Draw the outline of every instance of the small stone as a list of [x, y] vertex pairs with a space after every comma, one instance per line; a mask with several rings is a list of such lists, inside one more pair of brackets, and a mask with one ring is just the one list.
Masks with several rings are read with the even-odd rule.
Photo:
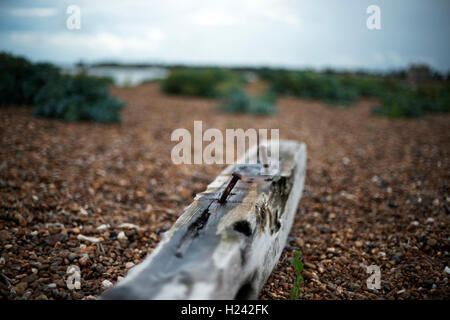
[[25, 227], [27, 224], [26, 220], [22, 215], [18, 214], [15, 217], [20, 226]]
[[303, 270], [302, 274], [304, 278], [309, 280], [312, 279], [317, 278], [317, 274], [316, 276], [314, 273], [304, 270]]
[[110, 225], [108, 224], [103, 224], [99, 226], [95, 229], [100, 230], [104, 230], [110, 228]]
[[331, 283], [328, 283], [326, 284], [328, 289], [332, 290], [332, 291], [337, 289], [337, 286]]
[[444, 269], [444, 273], [449, 274], [450, 274], [450, 269], [447, 265]]
[[3, 247], [8, 250], [12, 248], [13, 246], [11, 244], [7, 244]]
[[435, 220], [431, 217], [429, 217], [426, 219], [426, 223], [433, 223], [434, 221]]
[[88, 264], [89, 258], [84, 255], [78, 260], [81, 266], [86, 266]]
[[432, 279], [427, 279], [423, 281], [424, 286], [428, 288], [432, 287], [432, 286], [434, 283]]
[[93, 243], [98, 243], [102, 241], [100, 239], [95, 237], [91, 237], [85, 236], [81, 234], [80, 233], [77, 237], [78, 240], [83, 241], [87, 241]]
[[428, 245], [431, 246], [435, 246], [437, 243], [438, 242], [434, 239], [429, 239], [427, 242]]
[[142, 228], [134, 224], [130, 223], [122, 223], [117, 227], [122, 228], [131, 229], [135, 229], [139, 230]]
[[21, 299], [24, 300], [28, 300], [30, 297], [32, 293], [31, 291], [26, 291], [23, 295]]
[[25, 291], [27, 289], [28, 285], [26, 282], [20, 282], [19, 284], [14, 287], [14, 288], [18, 295], [22, 295]]
[[375, 246], [373, 243], [366, 241], [365, 244], [368, 248], [372, 249], [376, 247]]
[[6, 230], [1, 230], [0, 233], [0, 241], [3, 242], [7, 241], [9, 237], [8, 231]]
[[135, 264], [132, 262], [127, 262], [125, 266], [127, 269], [132, 269], [130, 268], [134, 267]]
[[77, 299], [78, 300], [83, 298], [84, 297], [84, 293], [75, 291], [73, 292], [72, 293], [72, 297], [73, 299]]
[[38, 300], [48, 300], [47, 296], [43, 294], [41, 295], [40, 295], [35, 299]]
[[102, 286], [105, 288], [110, 288], [114, 285], [113, 284], [111, 281], [107, 280], [103, 280], [102, 282]]
[[23, 282], [27, 282], [28, 284], [32, 283], [38, 279], [38, 275], [34, 273], [31, 274], [23, 278], [22, 279]]
[[400, 263], [402, 259], [397, 255], [393, 255], [391, 258], [393, 262], [397, 263], [396, 264]]
[[301, 249], [304, 245], [304, 240], [302, 238], [298, 238], [294, 240], [296, 241], [295, 242], [296, 246], [300, 247]]
[[126, 240], [128, 239], [124, 232], [122, 231], [118, 234], [117, 239], [122, 240]]
[[50, 285], [49, 283], [47, 287], [51, 289], [55, 289], [57, 286], [55, 283], [51, 283]]
[[66, 288], [66, 284], [67, 285], [65, 281], [62, 279], [58, 279], [53, 282], [57, 285], [57, 286], [62, 288]]
[[66, 236], [62, 233], [57, 234], [51, 235], [45, 238], [45, 242], [49, 245], [54, 246], [57, 242], [61, 242], [65, 237]]
[[70, 253], [68, 256], [69, 261], [71, 261], [71, 262], [75, 260], [78, 256], [78, 254], [74, 253]]
[[350, 288], [353, 290], [355, 290], [360, 289], [360, 285], [356, 282], [351, 282], [350, 284]]

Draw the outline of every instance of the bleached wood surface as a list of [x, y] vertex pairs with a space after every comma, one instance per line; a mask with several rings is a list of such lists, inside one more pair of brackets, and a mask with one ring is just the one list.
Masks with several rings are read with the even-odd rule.
[[[245, 164], [229, 166], [210, 184], [205, 192], [198, 194], [192, 203], [187, 207], [170, 230], [165, 233], [162, 240], [152, 253], [140, 264], [134, 267], [122, 281], [102, 294], [101, 299], [256, 299], [276, 264], [286, 243], [303, 189], [306, 165], [306, 145], [292, 141], [280, 140], [280, 170], [272, 175], [261, 175], [261, 164]], [[226, 202], [222, 204], [217, 201], [230, 180], [231, 172], [237, 172], [242, 176], [233, 189]], [[250, 152], [257, 152], [254, 148]]]

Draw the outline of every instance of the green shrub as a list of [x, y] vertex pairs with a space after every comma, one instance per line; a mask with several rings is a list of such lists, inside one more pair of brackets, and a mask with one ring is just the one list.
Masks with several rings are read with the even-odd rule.
[[216, 97], [224, 94], [244, 81], [234, 73], [229, 70], [218, 68], [207, 68], [203, 69], [195, 68], [180, 68], [172, 70], [167, 78], [162, 81], [161, 88], [165, 93], [191, 96], [212, 97]]
[[395, 118], [403, 116], [408, 117], [416, 117], [422, 115], [422, 111], [412, 91], [406, 89], [401, 91], [395, 92], [386, 92], [381, 98], [381, 102], [379, 106], [373, 109], [373, 114], [380, 115], [384, 115]]
[[26, 59], [19, 57], [16, 58], [9, 54], [5, 53], [0, 53], [0, 106], [6, 106], [14, 103], [18, 104], [22, 104], [26, 103], [22, 90], [22, 82], [31, 74], [31, 64]]
[[450, 112], [450, 91], [448, 85], [438, 86], [440, 85], [432, 85], [428, 85], [420, 86], [414, 90], [406, 87], [391, 91], [386, 92], [382, 97], [379, 105], [373, 109], [373, 114], [379, 115], [383, 115], [396, 118], [401, 117], [419, 117], [429, 113], [446, 112]]
[[440, 85], [432, 84], [427, 84], [419, 86], [416, 91], [417, 96], [419, 96], [421, 100], [422, 108], [425, 112], [432, 113], [441, 113], [450, 112], [450, 85], [447, 81], [446, 83]]
[[69, 75], [62, 74], [59, 68], [47, 63], [38, 63], [34, 64], [23, 58], [0, 52], [0, 106], [23, 105], [33, 106], [33, 115], [64, 119], [69, 121], [88, 120], [103, 123], [120, 121], [120, 111], [123, 107], [123, 103], [115, 98], [109, 97], [108, 88], [113, 82], [111, 78], [90, 76], [85, 74]]
[[60, 77], [60, 69], [48, 63], [38, 63], [33, 65], [29, 77], [23, 80], [22, 84], [22, 88], [23, 96], [26, 100], [26, 104], [32, 105], [35, 97], [46, 83], [50, 81], [57, 81]]
[[311, 71], [293, 71], [269, 69], [265, 68], [258, 71], [259, 77], [269, 83], [273, 91], [279, 94], [318, 99], [330, 104], [341, 104], [346, 105], [361, 97], [374, 97], [380, 99], [380, 104], [373, 109], [374, 114], [396, 117], [417, 117], [429, 113], [450, 112], [450, 86], [448, 82], [432, 83], [420, 85], [415, 89], [407, 87], [399, 81], [391, 80], [383, 76], [364, 74], [345, 74], [334, 72], [319, 73]]
[[295, 96], [322, 100], [330, 104], [349, 104], [358, 98], [358, 90], [354, 86], [347, 84], [335, 76], [321, 74], [309, 71], [304, 72], [292, 71], [284, 71], [272, 72], [265, 70], [261, 76], [270, 82], [272, 90], [278, 94], [291, 95]]
[[32, 75], [32, 63], [21, 57], [15, 57], [6, 53], [0, 53], [0, 106], [7, 106], [13, 104], [17, 104], [22, 105], [28, 102], [24, 93], [23, 82]]
[[339, 78], [343, 85], [347, 87], [351, 87], [355, 89], [358, 96], [369, 97], [381, 97], [385, 92], [387, 88], [396, 86], [395, 84], [388, 81], [384, 80], [379, 77], [371, 76], [344, 76]]
[[125, 105], [117, 99], [108, 96], [108, 80], [104, 78], [99, 78], [82, 74], [73, 76], [63, 75], [58, 80], [47, 82], [35, 98], [35, 105], [33, 113], [38, 116], [63, 119], [68, 121], [89, 120], [101, 123], [116, 122], [120, 122], [120, 111]]
[[223, 96], [221, 104], [218, 110], [231, 113], [244, 113], [258, 115], [267, 115], [274, 114], [276, 111], [275, 103], [276, 97], [272, 92], [266, 92], [263, 96], [259, 97], [249, 97], [242, 89], [238, 88], [234, 88]]

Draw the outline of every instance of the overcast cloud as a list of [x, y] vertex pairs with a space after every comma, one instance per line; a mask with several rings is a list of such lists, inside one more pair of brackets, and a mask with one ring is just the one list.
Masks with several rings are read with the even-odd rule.
[[[115, 60], [123, 62], [189, 63], [202, 64], [285, 66], [291, 67], [388, 69], [404, 67], [412, 63], [427, 63], [439, 70], [447, 72], [450, 68], [450, 0], [390, 0], [385, 1], [345, 0], [286, 1], [278, 0], [224, 0], [220, 1], [182, 0], [147, 1], [141, 0], [113, 1], [2, 1], [0, 5], [0, 49], [27, 56], [33, 60], [44, 60], [62, 63], [72, 63], [77, 61], [94, 62], [105, 60]], [[371, 3], [381, 7], [381, 30], [368, 30], [366, 26], [366, 9]], [[81, 30], [70, 30], [66, 29], [67, 7], [73, 3], [81, 8]]]

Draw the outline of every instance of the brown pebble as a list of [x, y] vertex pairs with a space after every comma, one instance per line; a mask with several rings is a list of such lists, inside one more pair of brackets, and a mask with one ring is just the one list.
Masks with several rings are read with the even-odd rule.
[[89, 260], [88, 259], [86, 256], [82, 256], [79, 260], [79, 262], [81, 266], [85, 266], [87, 265]]
[[295, 241], [295, 245], [301, 248], [304, 246], [304, 240], [301, 238], [296, 238]]
[[316, 266], [313, 264], [309, 262], [304, 262], [304, 266], [309, 268], [310, 269], [314, 269], [312, 270], [316, 269]]
[[20, 226], [25, 227], [27, 225], [27, 221], [26, 220], [22, 215], [18, 214], [17, 213], [15, 217], [17, 221]]
[[8, 231], [6, 230], [1, 230], [0, 233], [0, 241], [3, 242], [7, 241], [9, 237]]
[[27, 288], [28, 286], [29, 285], [25, 282], [21, 282], [14, 287], [14, 288], [18, 295], [22, 295]]
[[317, 277], [312, 273], [306, 270], [303, 270], [302, 275], [304, 278], [309, 280]]

